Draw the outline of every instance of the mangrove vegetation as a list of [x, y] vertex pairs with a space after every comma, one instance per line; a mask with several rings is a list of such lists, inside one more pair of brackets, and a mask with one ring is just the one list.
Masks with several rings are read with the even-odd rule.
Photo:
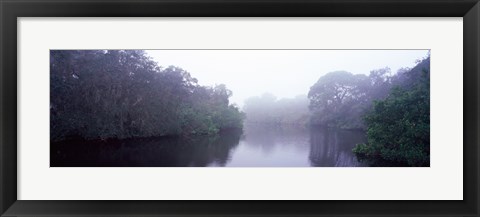
[[213, 86], [203, 86], [186, 71], [178, 67], [172, 66], [165, 68], [161, 67], [141, 50], [52, 50], [50, 60], [51, 77], [50, 81], [51, 141], [58, 141], [72, 138], [91, 139], [120, 139], [140, 137], [148, 137], [201, 134], [214, 134], [224, 129], [235, 128], [241, 128], [244, 115], [237, 107], [228, 101], [232, 93], [224, 84]]
[[[311, 75], [300, 85], [299, 94], [290, 98], [254, 90], [244, 95], [242, 107], [232, 102], [233, 92], [221, 81], [214, 85], [205, 85], [179, 66], [161, 67], [145, 50], [50, 50], [50, 129], [52, 166], [229, 166], [245, 166], [257, 161], [257, 166], [274, 165], [349, 166], [430, 166], [430, 54], [418, 60], [413, 67], [393, 71], [388, 67], [376, 69], [364, 74], [356, 74], [343, 70]], [[251, 75], [247, 80], [238, 81], [245, 88], [249, 88], [247, 81], [257, 78]], [[275, 81], [275, 74], [271, 74], [263, 86]], [[270, 159], [264, 160], [262, 153], [273, 153]], [[262, 151], [253, 151], [259, 146]], [[232, 157], [234, 151], [237, 155]]]

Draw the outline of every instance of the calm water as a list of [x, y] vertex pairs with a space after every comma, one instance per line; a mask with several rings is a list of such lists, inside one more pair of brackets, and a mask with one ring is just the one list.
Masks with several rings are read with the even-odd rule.
[[358, 131], [350, 131], [316, 127], [308, 129], [297, 127], [269, 127], [262, 125], [245, 125], [243, 132], [225, 132], [215, 136], [198, 136], [187, 138], [159, 138], [80, 142], [56, 143], [51, 145], [51, 167], [64, 166], [97, 167], [107, 166], [156, 167], [196, 167], [215, 166], [238, 167], [345, 167], [365, 166], [357, 161], [351, 150], [357, 143], [366, 142], [364, 132]]

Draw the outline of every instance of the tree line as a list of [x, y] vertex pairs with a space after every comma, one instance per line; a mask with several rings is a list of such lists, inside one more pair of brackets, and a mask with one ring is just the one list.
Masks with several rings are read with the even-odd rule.
[[244, 115], [237, 107], [229, 102], [229, 97], [233, 94], [225, 85], [205, 86], [200, 85], [197, 79], [181, 68], [173, 66], [162, 68], [141, 50], [52, 50], [50, 54], [50, 127], [51, 141], [57, 141], [74, 138], [89, 139], [105, 139], [114, 138], [119, 139], [139, 137], [203, 134], [214, 134], [222, 130], [232, 128], [242, 128], [242, 122]]
[[404, 68], [393, 74], [389, 68], [384, 68], [371, 71], [369, 75], [355, 74], [345, 71], [338, 71], [327, 73], [311, 86], [307, 96], [299, 96], [295, 98], [277, 100], [275, 96], [268, 94], [247, 99], [244, 108], [248, 122], [258, 123], [281, 126], [294, 124], [319, 126], [344, 129], [358, 129], [367, 131], [367, 143], [357, 145], [353, 150], [359, 159], [364, 160], [375, 166], [424, 166], [429, 165], [430, 141], [430, 87], [429, 83], [430, 71], [430, 56], [423, 58], [412, 68]]
[[367, 130], [367, 142], [363, 144], [358, 144], [353, 150], [358, 159], [365, 161], [374, 166], [428, 166], [430, 161], [430, 57], [418, 61], [416, 66], [411, 69], [403, 69], [392, 76], [389, 68], [371, 71], [369, 75], [356, 75], [343, 71], [330, 73], [322, 77], [312, 86], [308, 95], [310, 99], [310, 108], [312, 112], [311, 123], [346, 129], [358, 128]]
[[391, 89], [385, 99], [374, 101], [372, 109], [367, 112], [364, 118], [367, 128], [367, 143], [357, 145], [353, 150], [359, 159], [368, 161], [371, 165], [378, 166], [430, 166], [430, 62], [430, 58], [426, 58], [410, 71], [406, 71], [402, 73], [394, 80], [393, 84], [395, 84]]
[[246, 115], [246, 123], [263, 124], [277, 126], [293, 125], [300, 126], [306, 126], [310, 119], [310, 112], [308, 108], [309, 100], [306, 95], [299, 95], [293, 98], [283, 98], [279, 99], [270, 93], [264, 93], [263, 95], [251, 97], [246, 100], [243, 109]]

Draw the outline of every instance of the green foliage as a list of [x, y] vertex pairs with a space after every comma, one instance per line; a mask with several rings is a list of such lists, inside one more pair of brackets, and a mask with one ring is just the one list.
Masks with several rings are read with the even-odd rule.
[[199, 85], [197, 80], [181, 68], [171, 66], [166, 68], [161, 68], [142, 51], [134, 50], [120, 50], [66, 51], [51, 51], [51, 59], [50, 63], [51, 75], [50, 85], [51, 89], [51, 138], [53, 142], [71, 137], [78, 137], [86, 139], [95, 139], [144, 137], [169, 135], [212, 134], [226, 128], [241, 128], [243, 115], [234, 105], [230, 105], [228, 99], [232, 93], [223, 84], [215, 87], [207, 87]]
[[429, 80], [429, 69], [425, 67], [408, 85], [398, 86], [392, 89], [388, 97], [384, 100], [379, 100], [374, 103], [373, 110], [366, 115], [365, 120], [368, 127], [367, 130], [368, 142], [365, 144], [359, 144], [353, 150], [359, 159], [368, 161], [375, 166], [428, 166], [430, 161], [430, 103]]
[[310, 109], [312, 113], [311, 124], [340, 128], [366, 128], [368, 140], [367, 144], [358, 144], [353, 150], [359, 159], [367, 161], [376, 166], [424, 166], [429, 165], [429, 135], [429, 109], [429, 78], [430, 58], [421, 59], [413, 69], [403, 69], [393, 76], [388, 68], [371, 71], [369, 76], [356, 75], [343, 71], [331, 72], [320, 78], [310, 89], [308, 96], [310, 100]]

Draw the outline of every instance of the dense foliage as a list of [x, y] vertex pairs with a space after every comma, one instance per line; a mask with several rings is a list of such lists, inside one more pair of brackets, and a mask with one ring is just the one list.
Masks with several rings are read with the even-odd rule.
[[428, 166], [430, 147], [430, 86], [429, 82], [430, 66], [430, 57], [423, 59], [412, 69], [403, 69], [393, 75], [388, 67], [372, 71], [369, 75], [355, 74], [344, 71], [331, 72], [323, 76], [311, 86], [308, 95], [278, 99], [271, 94], [265, 94], [247, 99], [243, 108], [245, 114], [228, 100], [233, 94], [225, 85], [203, 86], [185, 70], [174, 66], [162, 68], [141, 50], [86, 50], [82, 51], [52, 50], [50, 61], [50, 111], [51, 117], [50, 128], [51, 140], [55, 142], [72, 138], [91, 139], [119, 139], [176, 135], [197, 135], [216, 134], [225, 129], [240, 129], [244, 118], [250, 123], [280, 126], [288, 125], [305, 126], [309, 124], [327, 127], [350, 129], [363, 129], [367, 131], [367, 142], [356, 146], [353, 150], [357, 157], [375, 166]]
[[310, 100], [310, 108], [313, 114], [310, 122], [314, 125], [320, 125], [333, 127], [350, 129], [357, 128], [363, 128], [364, 124], [361, 117], [370, 109], [373, 100], [385, 97], [387, 91], [390, 87], [391, 83], [390, 70], [389, 68], [382, 69], [371, 71], [369, 76], [361, 74], [355, 75], [349, 72], [341, 71], [331, 72], [320, 78], [310, 89], [308, 96]]
[[430, 61], [428, 57], [411, 70], [406, 70], [398, 74], [394, 80], [395, 85], [386, 99], [374, 102], [373, 109], [365, 117], [367, 128], [367, 134], [368, 142], [365, 144], [359, 144], [353, 150], [359, 159], [366, 160], [375, 166], [428, 166], [430, 161], [430, 102], [429, 67]]
[[126, 138], [174, 135], [207, 134], [216, 133], [222, 129], [231, 128], [242, 128], [243, 113], [235, 106], [230, 104], [228, 99], [233, 93], [223, 85], [217, 85], [213, 87], [201, 86], [189, 73], [178, 67], [161, 68], [142, 51], [136, 50], [86, 50], [82, 51], [52, 50], [50, 62], [51, 76], [50, 82], [51, 94], [51, 102], [50, 106], [51, 116], [51, 138], [53, 142], [71, 137], [78, 137], [86, 139]]
[[243, 110], [246, 114], [246, 122], [251, 123], [273, 125], [293, 125], [304, 126], [307, 124], [310, 117], [310, 113], [308, 109], [308, 99], [306, 95], [300, 95], [293, 98], [285, 98], [277, 99], [274, 95], [267, 93], [260, 96], [251, 97], [246, 100]]

